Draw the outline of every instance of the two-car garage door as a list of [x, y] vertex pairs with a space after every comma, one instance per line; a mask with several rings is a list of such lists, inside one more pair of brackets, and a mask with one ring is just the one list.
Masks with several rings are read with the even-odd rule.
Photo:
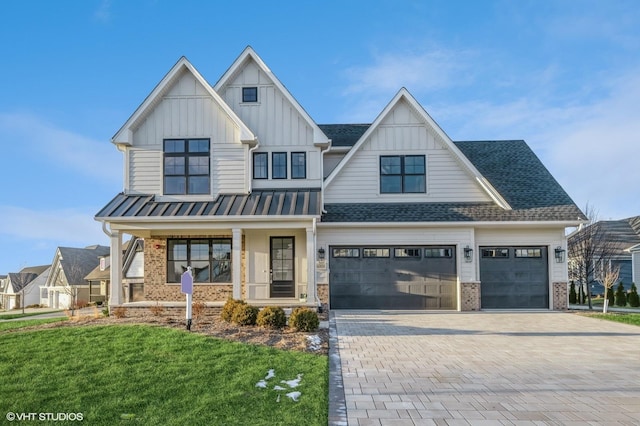
[[455, 251], [455, 246], [360, 246], [338, 247], [330, 247], [330, 305], [332, 309], [456, 309], [457, 301], [457, 281]]

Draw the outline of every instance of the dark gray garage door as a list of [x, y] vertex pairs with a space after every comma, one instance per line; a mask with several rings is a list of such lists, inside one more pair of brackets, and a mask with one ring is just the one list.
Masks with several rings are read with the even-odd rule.
[[332, 246], [330, 250], [330, 308], [335, 309], [457, 309], [457, 284], [455, 246], [361, 246], [339, 247]]
[[548, 309], [549, 305], [548, 258], [546, 247], [480, 247], [481, 308], [486, 309], [541, 308]]

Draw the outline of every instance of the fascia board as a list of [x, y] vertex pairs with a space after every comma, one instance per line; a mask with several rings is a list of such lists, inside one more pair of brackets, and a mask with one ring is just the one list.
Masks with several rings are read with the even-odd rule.
[[563, 228], [576, 226], [578, 222], [572, 221], [500, 221], [482, 222], [475, 221], [471, 222], [317, 222], [317, 228], [368, 228], [366, 227], [377, 228], [383, 227], [392, 228], [493, 228], [520, 228], [524, 227], [531, 228], [543, 228], [554, 227]]
[[220, 91], [243, 65], [250, 57], [258, 66], [271, 80], [278, 89], [304, 119], [313, 130], [314, 140], [314, 144], [328, 144], [330, 141], [307, 112], [282, 83], [261, 58], [253, 49], [251, 46], [247, 46], [239, 56], [216, 83], [213, 88], [216, 92]]

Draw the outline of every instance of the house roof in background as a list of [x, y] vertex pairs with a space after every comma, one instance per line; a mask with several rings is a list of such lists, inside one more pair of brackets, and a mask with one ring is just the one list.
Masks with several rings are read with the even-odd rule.
[[355, 144], [371, 125], [372, 124], [320, 124], [319, 127], [332, 142], [332, 147], [353, 147]]
[[172, 217], [211, 218], [226, 219], [244, 216], [268, 216], [272, 217], [285, 216], [319, 216], [321, 212], [320, 188], [308, 188], [306, 189], [272, 189], [256, 190], [249, 194], [220, 194], [214, 201], [156, 201], [154, 195], [135, 195], [119, 194], [96, 215], [96, 219], [133, 218], [163, 218]]
[[9, 273], [8, 275], [11, 282], [11, 285], [14, 293], [17, 293], [38, 277], [38, 275], [34, 273], [30, 272], [20, 272], [18, 273]]
[[631, 217], [619, 220], [609, 220], [596, 222], [602, 231], [608, 235], [609, 239], [613, 243], [618, 255], [624, 255], [628, 256], [628, 251], [635, 246], [640, 245], [640, 216]]
[[86, 284], [85, 278], [99, 263], [99, 257], [110, 254], [110, 248], [106, 246], [95, 245], [84, 248], [58, 247], [58, 250], [61, 256], [60, 265], [61, 263], [68, 284], [73, 285], [82, 285]]

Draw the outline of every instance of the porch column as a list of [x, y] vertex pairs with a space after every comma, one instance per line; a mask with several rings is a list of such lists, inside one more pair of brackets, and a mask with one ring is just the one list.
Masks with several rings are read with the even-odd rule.
[[119, 306], [122, 302], [122, 236], [120, 232], [112, 229], [110, 239], [110, 254], [111, 258], [110, 273], [110, 277], [109, 306]]
[[307, 257], [307, 301], [317, 302], [316, 293], [316, 288], [315, 281], [316, 277], [315, 268], [316, 261], [315, 246], [315, 235], [312, 228], [307, 228], [306, 231]]
[[241, 263], [242, 235], [242, 229], [238, 228], [232, 228], [232, 272], [233, 294], [233, 299], [241, 299], [241, 281], [241, 270], [242, 272]]

